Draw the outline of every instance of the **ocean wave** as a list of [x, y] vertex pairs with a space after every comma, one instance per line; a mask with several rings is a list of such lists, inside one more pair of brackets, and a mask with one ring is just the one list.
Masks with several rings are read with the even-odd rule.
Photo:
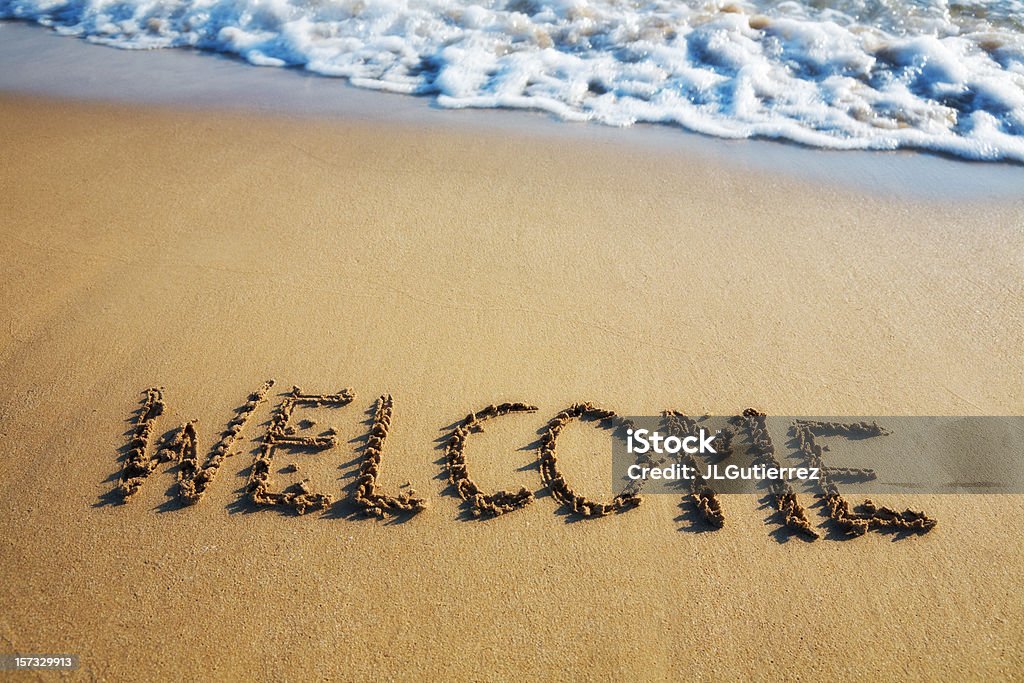
[[977, 160], [1024, 160], [1024, 0], [947, 2], [915, 0], [846, 0], [823, 7], [818, 2], [707, 2], [596, 0], [496, 0], [474, 3], [463, 0], [0, 0], [0, 18], [30, 20], [90, 41], [130, 49], [190, 47], [236, 54], [254, 65], [302, 67], [318, 74], [347, 78], [355, 86], [434, 97], [442, 108], [520, 108], [544, 110], [564, 119], [625, 126], [640, 122], [673, 124], [700, 133], [729, 138], [768, 137], [835, 149], [925, 149]]

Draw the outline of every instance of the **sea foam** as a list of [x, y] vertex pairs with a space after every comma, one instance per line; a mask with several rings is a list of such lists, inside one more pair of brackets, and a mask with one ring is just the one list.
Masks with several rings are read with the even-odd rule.
[[0, 0], [0, 18], [31, 20], [89, 41], [132, 49], [191, 47], [235, 54], [255, 65], [301, 67], [318, 74], [347, 78], [355, 86], [433, 97], [442, 108], [521, 108], [543, 110], [563, 119], [626, 126], [637, 122], [664, 123], [715, 136], [782, 138], [808, 145], [838, 149], [926, 149], [971, 159], [1024, 161], [1024, 0], [910, 1], [842, 0], [823, 8], [818, 2], [709, 2], [594, 0], [496, 0], [474, 4], [463, 0]]

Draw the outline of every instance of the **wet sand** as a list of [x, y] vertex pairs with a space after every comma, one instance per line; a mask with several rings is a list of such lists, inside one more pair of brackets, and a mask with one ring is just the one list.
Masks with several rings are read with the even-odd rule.
[[[82, 677], [143, 680], [161, 677], [505, 679], [516, 675], [559, 679], [662, 678], [1010, 678], [1024, 671], [1024, 611], [1017, 586], [1024, 563], [1024, 496], [893, 495], [879, 503], [925, 510], [938, 524], [929, 533], [835, 539], [811, 495], [801, 496], [821, 540], [791, 534], [754, 496], [723, 496], [724, 528], [697, 525], [682, 497], [654, 496], [617, 514], [581, 520], [548, 494], [539, 465], [543, 426], [574, 403], [586, 401], [621, 414], [734, 414], [750, 406], [775, 415], [1022, 414], [1024, 332], [1024, 201], [912, 201], [717, 164], [680, 153], [514, 133], [460, 132], [438, 127], [88, 103], [0, 95], [0, 235], [0, 449], [0, 651], [80, 654]], [[206, 463], [230, 419], [246, 417], [196, 505], [181, 505], [172, 464], [159, 463], [124, 506], [114, 497], [146, 388], [161, 387], [166, 408], [153, 422], [151, 448], [195, 418], [197, 462]], [[474, 518], [450, 483], [445, 449], [467, 413], [508, 401], [537, 407], [496, 416], [465, 439], [464, 462], [480, 491], [528, 491], [534, 498], [499, 516]], [[559, 436], [558, 469], [581, 495], [609, 502], [607, 431], [574, 421]], [[278, 440], [266, 468], [271, 493], [299, 484], [332, 499], [323, 510], [254, 506], [247, 495], [269, 428]], [[375, 495], [426, 500], [427, 509], [408, 517], [363, 518], [353, 487], [372, 468]], [[307, 394], [355, 398], [293, 405], [294, 434], [272, 423], [294, 384]], [[387, 438], [372, 441], [380, 460], [369, 469], [361, 449], [389, 394]], [[249, 413], [235, 413], [271, 377], [277, 382]], [[304, 451], [288, 447], [287, 437], [321, 438]]]

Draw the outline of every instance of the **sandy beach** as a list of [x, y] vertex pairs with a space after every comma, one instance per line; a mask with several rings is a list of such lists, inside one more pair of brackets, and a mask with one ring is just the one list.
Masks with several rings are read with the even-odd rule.
[[[156, 678], [557, 680], [850, 678], [890, 680], [1013, 679], [1024, 671], [1024, 609], [1017, 586], [1024, 567], [1024, 496], [890, 496], [884, 503], [925, 509], [939, 524], [928, 534], [810, 541], [783, 533], [754, 495], [725, 496], [726, 527], [695, 532], [680, 498], [650, 495], [635, 511], [579, 521], [546, 495], [536, 463], [538, 430], [561, 409], [584, 400], [626, 414], [657, 414], [667, 408], [731, 416], [750, 406], [775, 415], [1020, 415], [1024, 388], [1024, 200], [921, 201], [693, 159], [677, 152], [510, 133], [460, 132], [423, 125], [74, 101], [0, 94], [0, 284], [0, 585], [0, 642], [5, 652], [75, 652], [81, 679], [152, 680]], [[276, 455], [272, 478], [280, 488], [302, 479], [340, 499], [353, 479], [376, 398], [391, 393], [395, 409], [378, 483], [393, 495], [409, 482], [430, 508], [406, 520], [354, 519], [345, 503], [304, 516], [249, 505], [242, 490], [273, 409], [293, 384], [315, 393], [353, 389], [356, 398], [345, 407], [299, 408], [309, 433], [338, 430], [334, 449]], [[163, 386], [167, 408], [156, 424], [157, 437], [194, 418], [203, 457], [249, 394], [271, 377], [276, 380], [199, 505], [176, 505], [174, 469], [162, 464], [127, 505], [109, 503], [145, 389]], [[468, 442], [467, 461], [480, 487], [535, 490], [534, 503], [497, 519], [469, 520], [444, 479], [444, 446], [453, 424], [471, 411], [506, 401], [532, 402], [539, 410], [496, 419]], [[561, 467], [587, 496], [609, 498], [605, 433], [576, 423], [566, 430], [559, 451]]]

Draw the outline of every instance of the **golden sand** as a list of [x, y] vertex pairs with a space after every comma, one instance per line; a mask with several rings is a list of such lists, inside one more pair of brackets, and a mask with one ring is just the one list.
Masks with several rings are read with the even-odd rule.
[[[938, 525], [926, 533], [831, 538], [828, 507], [801, 493], [799, 502], [816, 542], [781, 525], [771, 504], [746, 495], [717, 496], [722, 529], [695, 518], [694, 499], [654, 495], [618, 514], [585, 518], [566, 509], [611, 501], [606, 430], [571, 418], [585, 402], [620, 415], [734, 415], [751, 406], [774, 415], [1021, 414], [1024, 402], [1023, 202], [925, 205], [608, 145], [376, 125], [0, 98], [0, 282], [0, 582], [0, 652], [80, 654], [83, 678], [144, 680], [211, 677], [386, 679], [822, 678], [840, 673], [861, 679], [1011, 678], [1024, 672], [1024, 497], [888, 495], [876, 505], [921, 510]], [[293, 497], [270, 507], [253, 505], [252, 491]], [[544, 426], [561, 416], [556, 463]], [[126, 505], [111, 493], [141, 475]], [[401, 502], [426, 509], [415, 514], [385, 514]], [[194, 484], [182, 501], [179, 476]]]

